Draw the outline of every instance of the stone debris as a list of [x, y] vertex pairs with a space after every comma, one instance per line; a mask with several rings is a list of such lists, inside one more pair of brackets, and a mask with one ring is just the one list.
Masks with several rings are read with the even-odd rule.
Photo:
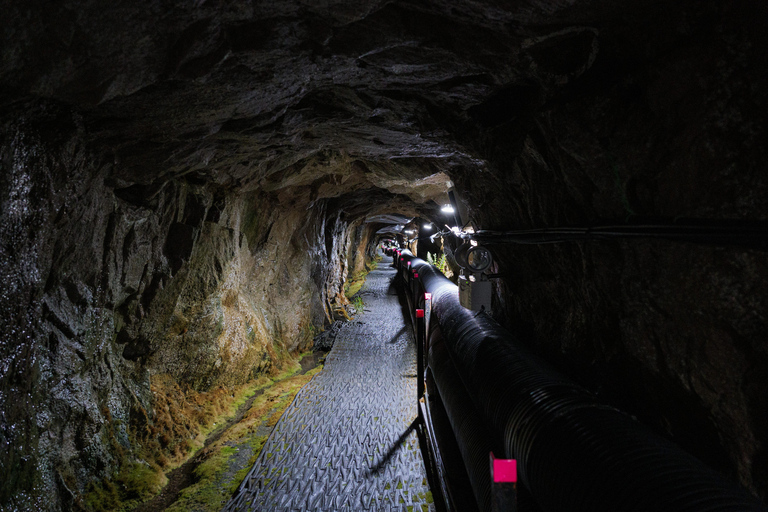
[[330, 328], [315, 337], [313, 346], [314, 350], [330, 351], [334, 343], [336, 338], [344, 323], [342, 320], [335, 320]]

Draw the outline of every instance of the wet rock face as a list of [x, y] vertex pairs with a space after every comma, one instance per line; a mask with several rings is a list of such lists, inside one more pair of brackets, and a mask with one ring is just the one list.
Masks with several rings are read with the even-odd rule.
[[[398, 213], [444, 222], [437, 212], [451, 178], [477, 227], [488, 229], [573, 225], [643, 216], [766, 219], [768, 212], [765, 172], [766, 42], [759, 22], [766, 13], [760, 2], [623, 2], [531, 0], [509, 4], [431, 1], [421, 3], [201, 2], [193, 8], [149, 2], [106, 9], [99, 3], [0, 2], [4, 16], [0, 66], [0, 271], [1, 275], [0, 468], [12, 477], [0, 482], [0, 501], [46, 498], [39, 508], [68, 509], [90, 481], [113, 472], [121, 446], [128, 449], [131, 408], [152, 409], [149, 374], [165, 374], [196, 389], [237, 383], [277, 365], [286, 354], [312, 342], [311, 326], [329, 325], [343, 298], [343, 279], [361, 268], [378, 225], [362, 223], [371, 214]], [[759, 252], [655, 242], [603, 242], [541, 247], [493, 247], [501, 274], [495, 314], [538, 350], [606, 398], [635, 413], [758, 493], [766, 492], [768, 421], [763, 411], [767, 396], [765, 255]]]
[[[200, 390], [237, 384], [278, 367], [294, 353], [311, 347], [313, 329], [332, 322], [334, 308], [344, 305], [343, 284], [349, 265], [357, 265], [364, 254], [348, 254], [354, 242], [366, 249], [371, 229], [345, 222], [341, 210], [324, 199], [298, 208], [283, 206], [274, 195], [258, 191], [247, 193], [176, 179], [145, 185], [127, 184], [110, 176], [111, 163], [99, 164], [99, 157], [85, 149], [82, 120], [69, 109], [47, 104], [25, 108], [24, 114], [3, 124], [3, 158], [2, 278], [7, 285], [2, 296], [3, 329], [2, 362], [2, 468], [11, 478], [2, 480], [3, 502], [19, 507], [72, 507], [89, 482], [114, 472], [119, 461], [116, 451], [130, 450], [133, 411], [153, 411], [150, 374], [168, 374], [177, 382]], [[59, 502], [50, 503], [47, 496], [59, 496]]]

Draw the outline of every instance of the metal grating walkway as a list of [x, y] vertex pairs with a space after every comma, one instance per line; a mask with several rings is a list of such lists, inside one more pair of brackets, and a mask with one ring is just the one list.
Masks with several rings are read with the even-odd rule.
[[233, 498], [224, 509], [228, 512], [297, 511], [387, 511], [418, 512], [435, 511], [415, 428], [417, 414], [416, 391], [416, 352], [411, 330], [406, 325], [396, 291], [391, 283], [396, 272], [387, 265], [391, 259], [386, 257], [380, 268], [371, 272], [361, 292], [366, 310], [341, 330], [321, 372], [303, 388], [278, 422], [254, 466]]

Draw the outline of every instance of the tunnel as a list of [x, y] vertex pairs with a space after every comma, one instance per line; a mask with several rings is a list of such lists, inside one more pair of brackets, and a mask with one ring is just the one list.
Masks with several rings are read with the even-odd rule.
[[[310, 390], [346, 364], [333, 343], [375, 324], [408, 356], [418, 345], [413, 280], [389, 247], [410, 251], [408, 259], [457, 283], [463, 244], [478, 244], [490, 252], [489, 301], [478, 316], [504, 331], [500, 350], [528, 354], [584, 393], [692, 459], [751, 501], [765, 503], [768, 484], [768, 192], [765, 114], [768, 110], [767, 6], [758, 0], [661, 2], [588, 0], [244, 1], [80, 3], [0, 0], [0, 364], [0, 511], [219, 510], [234, 496], [261, 452]], [[429, 510], [444, 510], [438, 476], [431, 472], [423, 427], [409, 427], [410, 415], [393, 440], [423, 445]], [[470, 313], [437, 305], [446, 352], [432, 354], [436, 367], [462, 354], [443, 323]], [[557, 511], [558, 506], [521, 487], [520, 512]], [[371, 375], [413, 375], [384, 356], [365, 364]], [[487, 367], [455, 368], [463, 382], [480, 382]], [[492, 398], [479, 383], [465, 390], [476, 405]], [[380, 510], [420, 509], [415, 502], [382, 504]], [[214, 498], [199, 492], [191, 499], [206, 479], [217, 483]], [[475, 507], [469, 486], [457, 486], [453, 492]], [[230, 440], [236, 431], [251, 436], [247, 450]], [[448, 444], [444, 456], [462, 461], [456, 445]], [[315, 507], [343, 507], [319, 497]], [[374, 299], [391, 300], [386, 314]], [[342, 431], [328, 426], [328, 440]]]

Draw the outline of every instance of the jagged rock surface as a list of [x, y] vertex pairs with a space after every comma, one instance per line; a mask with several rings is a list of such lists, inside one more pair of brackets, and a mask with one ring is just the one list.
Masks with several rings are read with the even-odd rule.
[[[55, 510], [72, 508], [89, 483], [116, 469], [116, 442], [127, 448], [131, 417], [153, 408], [148, 375], [162, 372], [198, 389], [241, 381], [276, 364], [281, 354], [311, 342], [310, 326], [332, 321], [334, 308], [342, 305], [346, 273], [359, 270], [377, 225], [361, 224], [367, 216], [394, 212], [441, 221], [437, 203], [445, 199], [445, 180], [453, 179], [475, 225], [487, 229], [552, 226], [640, 216], [767, 219], [768, 187], [765, 176], [766, 40], [760, 20], [767, 14], [761, 2], [607, 2], [596, 0], [493, 2], [198, 2], [194, 7], [153, 1], [105, 8], [102, 3], [11, 2], [1, 1], [3, 41], [0, 51], [0, 269], [3, 289], [0, 299], [0, 469], [0, 502]], [[633, 411], [757, 493], [765, 493], [768, 476], [768, 357], [765, 346], [768, 262], [761, 252], [666, 243], [630, 242], [494, 249], [503, 279], [497, 287], [496, 315], [552, 360], [609, 399]]]

